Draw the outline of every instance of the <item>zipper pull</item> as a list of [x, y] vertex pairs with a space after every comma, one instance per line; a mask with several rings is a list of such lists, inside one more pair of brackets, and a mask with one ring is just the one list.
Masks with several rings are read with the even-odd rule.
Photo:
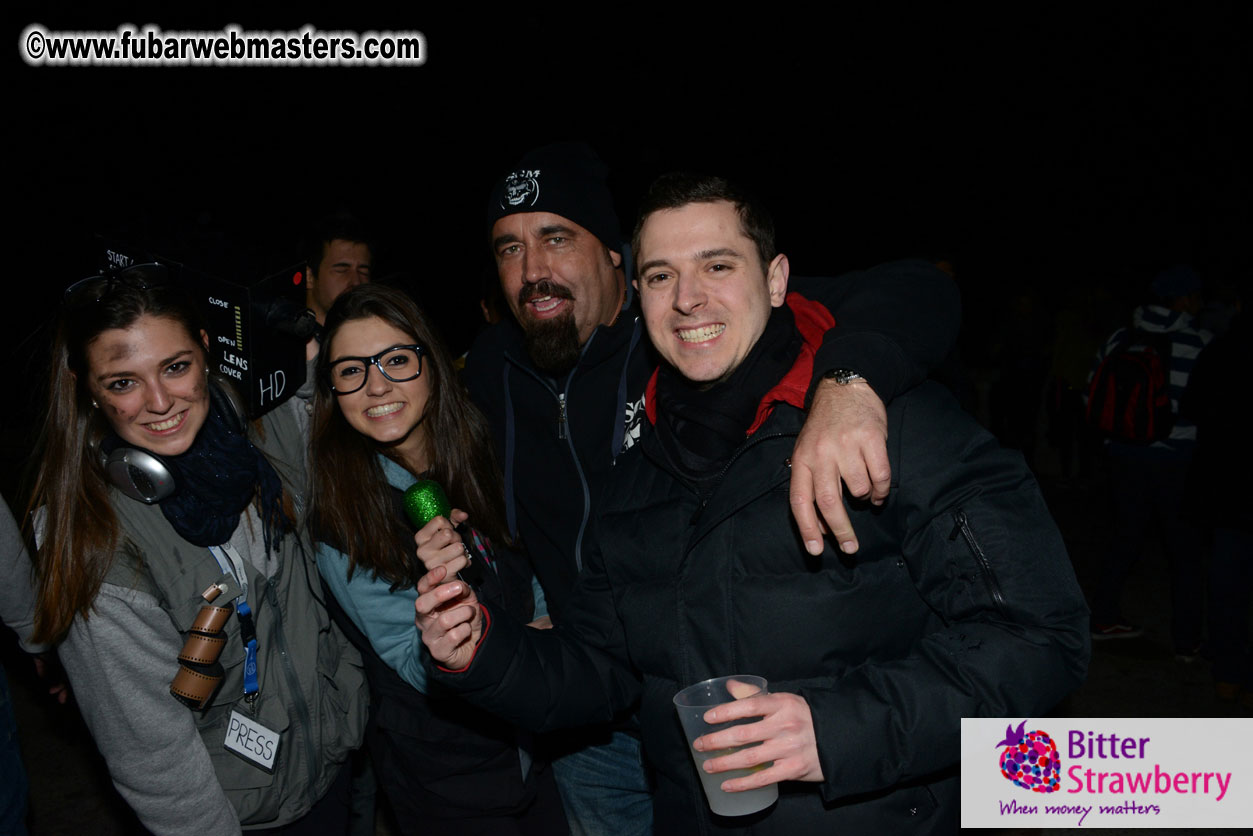
[[559, 408], [558, 427], [558, 438], [564, 441], [567, 437], [567, 420], [566, 395], [563, 393], [558, 395]]
[[952, 513], [955, 521], [955, 525], [948, 538], [950, 542], [956, 540], [966, 523], [966, 519], [964, 511], [959, 510]]

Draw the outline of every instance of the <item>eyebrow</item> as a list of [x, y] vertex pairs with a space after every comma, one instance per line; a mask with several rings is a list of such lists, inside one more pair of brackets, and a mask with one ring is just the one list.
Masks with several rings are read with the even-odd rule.
[[[132, 371], [113, 371], [98, 376], [96, 380], [101, 381], [113, 378], [120, 377], [138, 377], [140, 373]], [[166, 366], [178, 360], [186, 355], [193, 353], [193, 349], [186, 349], [160, 361], [157, 365], [160, 367]], [[133, 353], [133, 351], [129, 351], [120, 356], [126, 357]]]
[[[743, 254], [732, 248], [715, 248], [717, 249], [704, 250], [693, 254], [692, 258], [695, 260], [705, 260], [713, 258], [728, 257], [743, 259]], [[658, 266], [665, 266], [670, 264], [669, 259], [654, 259], [642, 263], [637, 269], [641, 273]]]
[[[338, 261], [331, 265], [332, 269], [343, 267], [350, 267], [354, 266], [354, 263], [349, 261]], [[370, 265], [369, 262], [364, 262], [356, 265], [359, 269], [362, 268], [369, 269]]]
[[342, 355], [336, 358], [328, 360], [328, 364], [333, 364], [345, 360], [359, 360], [368, 361], [374, 358], [380, 357], [381, 355], [398, 348], [409, 347], [411, 343], [397, 343], [380, 350], [373, 355], [366, 356], [358, 355]]
[[538, 231], [541, 237], [561, 233], [572, 237], [577, 235], [577, 231], [573, 228], [562, 224], [552, 224], [540, 228]]
[[[562, 234], [568, 237], [577, 237], [578, 231], [572, 227], [561, 224], [551, 224], [542, 227], [537, 230], [538, 237], [544, 237], [556, 234]], [[495, 250], [506, 244], [519, 243], [523, 239], [512, 233], [506, 233], [492, 239], [492, 245]]]
[[706, 250], [696, 253], [694, 257], [699, 260], [714, 258], [724, 257], [745, 258], [740, 252], [732, 248], [723, 247], [725, 248]]

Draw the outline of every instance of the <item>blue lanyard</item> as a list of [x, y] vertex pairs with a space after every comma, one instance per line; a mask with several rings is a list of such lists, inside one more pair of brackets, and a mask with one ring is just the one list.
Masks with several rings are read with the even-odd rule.
[[252, 612], [247, 602], [247, 574], [244, 562], [236, 550], [228, 544], [216, 547], [210, 547], [210, 551], [223, 572], [233, 575], [242, 592], [233, 600], [240, 625], [240, 634], [245, 650], [244, 679], [244, 695], [249, 704], [255, 702], [259, 692], [258, 665], [258, 644], [256, 630]]

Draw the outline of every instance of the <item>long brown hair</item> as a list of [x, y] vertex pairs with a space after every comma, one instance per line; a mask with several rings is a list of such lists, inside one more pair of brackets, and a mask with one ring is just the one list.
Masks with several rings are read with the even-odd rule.
[[119, 543], [121, 529], [110, 502], [107, 478], [97, 450], [110, 428], [107, 419], [94, 407], [88, 385], [87, 347], [104, 331], [130, 328], [142, 315], [172, 319], [184, 327], [195, 345], [200, 346], [200, 323], [196, 310], [181, 288], [167, 282], [162, 272], [138, 266], [125, 272], [124, 277], [102, 278], [75, 287], [72, 297], [62, 307], [53, 344], [47, 411], [36, 450], [37, 471], [26, 520], [29, 527], [34, 509], [44, 509], [41, 543], [36, 553], [37, 599], [34, 641], [49, 642], [63, 638], [77, 615], [87, 616]]
[[353, 428], [344, 417], [327, 378], [331, 342], [339, 328], [347, 322], [376, 317], [409, 335], [424, 348], [422, 375], [430, 375], [424, 422], [430, 477], [443, 487], [453, 505], [469, 513], [469, 523], [496, 543], [508, 543], [503, 510], [503, 483], [492, 451], [493, 445], [487, 422], [456, 377], [448, 352], [420, 308], [401, 290], [377, 284], [359, 285], [338, 298], [326, 317], [319, 358], [310, 447], [312, 479], [309, 521], [314, 538], [339, 548], [348, 557], [350, 576], [359, 566], [397, 586], [413, 585], [421, 574], [408, 529], [398, 515], [391, 490], [377, 456], [391, 452]]

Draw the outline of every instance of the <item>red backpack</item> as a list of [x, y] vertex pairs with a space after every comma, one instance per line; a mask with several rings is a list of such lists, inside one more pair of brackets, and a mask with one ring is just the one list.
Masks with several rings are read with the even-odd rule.
[[1169, 392], [1171, 345], [1169, 334], [1129, 329], [1101, 362], [1089, 383], [1086, 413], [1087, 423], [1109, 438], [1124, 442], [1146, 444], [1168, 438], [1175, 421]]

